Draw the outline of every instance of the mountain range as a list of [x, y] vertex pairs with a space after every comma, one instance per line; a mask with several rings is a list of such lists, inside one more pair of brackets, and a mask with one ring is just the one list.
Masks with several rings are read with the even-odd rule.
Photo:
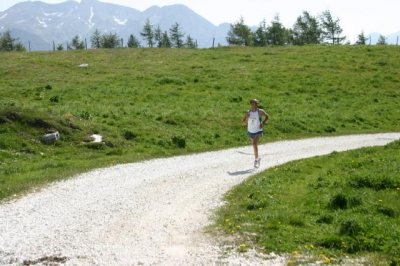
[[[162, 31], [168, 31], [171, 26], [178, 23], [182, 32], [194, 39], [197, 43], [199, 48], [221, 45], [226, 45], [226, 37], [231, 25], [226, 23], [216, 26], [184, 5], [179, 4], [161, 7], [153, 6], [142, 12], [133, 8], [107, 3], [100, 2], [96, 0], [83, 0], [79, 3], [71, 0], [58, 4], [49, 4], [38, 1], [19, 3], [0, 13], [0, 32], [10, 31], [13, 38], [17, 38], [28, 49], [33, 50], [52, 50], [54, 46], [61, 44], [65, 49], [67, 44], [73, 37], [78, 36], [84, 41], [85, 38], [90, 48], [90, 38], [95, 30], [99, 30], [101, 34], [116, 34], [124, 40], [124, 47], [131, 33], [142, 42], [140, 34], [147, 18], [155, 27], [159, 26]], [[143, 40], [142, 46], [146, 46]]]
[[[386, 37], [386, 43], [389, 44], [395, 44], [400, 45], [400, 31], [397, 32], [384, 37]], [[381, 34], [378, 32], [373, 32], [368, 35], [368, 37], [367, 44], [368, 42], [368, 45], [371, 40], [371, 44], [375, 44], [378, 42], [379, 38], [382, 34]]]
[[[26, 48], [32, 51], [39, 50], [52, 50], [55, 46], [62, 45], [66, 48], [68, 44], [76, 35], [87, 42], [90, 48], [90, 38], [95, 30], [99, 30], [101, 34], [116, 34], [124, 41], [123, 45], [125, 46], [130, 35], [133, 34], [138, 40], [142, 41], [142, 46], [147, 46], [140, 34], [147, 18], [155, 27], [159, 26], [162, 31], [168, 31], [171, 26], [178, 23], [182, 32], [196, 41], [199, 48], [206, 48], [219, 45], [227, 45], [226, 37], [230, 27], [230, 23], [223, 23], [216, 26], [184, 5], [178, 4], [160, 7], [153, 6], [143, 11], [120, 5], [101, 2], [94, 0], [83, 0], [79, 3], [72, 0], [57, 4], [48, 4], [40, 1], [26, 2], [19, 3], [0, 13], [0, 33], [10, 29], [13, 38], [17, 38]], [[397, 44], [400, 31], [386, 36], [387, 44]], [[371, 44], [376, 44], [380, 35], [379, 33], [372, 33], [366, 36], [371, 37]], [[251, 31], [255, 31], [257, 27], [253, 26]]]

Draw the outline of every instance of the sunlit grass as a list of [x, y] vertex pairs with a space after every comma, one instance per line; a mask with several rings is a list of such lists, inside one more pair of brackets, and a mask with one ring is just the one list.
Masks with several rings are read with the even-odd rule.
[[[238, 122], [248, 107], [248, 99], [256, 97], [260, 99], [261, 105], [271, 116], [265, 140], [289, 139], [325, 135], [393, 131], [399, 130], [399, 110], [396, 102], [400, 98], [398, 73], [399, 65], [397, 47], [310, 46], [300, 47], [251, 48], [245, 47], [194, 50], [182, 49], [124, 49], [22, 53], [0, 53], [0, 94], [1, 134], [0, 147], [2, 159], [0, 173], [19, 184], [19, 176], [26, 176], [26, 180], [41, 180], [43, 171], [35, 170], [51, 158], [69, 162], [45, 173], [52, 177], [42, 179], [54, 180], [97, 167], [149, 158], [247, 145], [248, 140]], [[52, 146], [43, 145], [39, 139], [49, 128], [61, 131], [61, 140]], [[85, 144], [93, 133], [102, 135], [106, 144], [103, 149], [93, 150]], [[0, 196], [5, 197], [23, 191], [31, 185], [11, 185]], [[174, 139], [185, 139], [184, 147], [178, 145]], [[78, 67], [86, 63], [88, 67]], [[127, 134], [135, 137], [126, 138]]]
[[216, 222], [216, 228], [236, 236], [237, 246], [241, 243], [258, 248], [268, 253], [273, 252], [298, 255], [291, 258], [292, 263], [306, 260], [338, 262], [345, 260], [347, 256], [373, 259], [379, 254], [380, 262], [385, 261], [389, 264], [399, 262], [400, 246], [399, 242], [400, 236], [400, 140], [384, 147], [368, 148], [340, 153], [335, 152], [330, 155], [288, 163], [268, 170], [261, 174], [251, 178], [241, 185], [234, 188], [226, 195], [227, 204], [219, 210]]

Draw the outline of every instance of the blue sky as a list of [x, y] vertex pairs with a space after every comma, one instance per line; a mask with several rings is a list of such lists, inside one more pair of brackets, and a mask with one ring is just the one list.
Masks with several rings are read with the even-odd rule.
[[[316, 17], [324, 11], [329, 9], [334, 18], [339, 18], [342, 29], [344, 34], [352, 44], [357, 38], [358, 34], [363, 31], [367, 35], [374, 32], [378, 32], [384, 36], [400, 31], [400, 4], [399, 0], [332, 0], [328, 1], [324, 0], [305, 0], [301, 1], [295, 0], [250, 0], [246, 1], [236, 0], [204, 0], [200, 1], [186, 0], [101, 0], [101, 2], [107, 2], [131, 7], [142, 11], [154, 5], [162, 6], [176, 4], [183, 4], [214, 24], [218, 25], [223, 22], [234, 23], [243, 17], [246, 25], [253, 26], [257, 26], [264, 19], [269, 23], [277, 13], [284, 26], [291, 28], [303, 11], [308, 11], [311, 15]], [[4, 11], [17, 3], [26, 1], [16, 0], [2, 0], [0, 3], [0, 12]], [[67, 1], [65, 0], [44, 0], [41, 2], [52, 3], [59, 3]]]

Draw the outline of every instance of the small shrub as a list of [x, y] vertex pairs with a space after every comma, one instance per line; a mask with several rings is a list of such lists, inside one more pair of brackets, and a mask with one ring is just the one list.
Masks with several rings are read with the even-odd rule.
[[137, 138], [137, 134], [131, 131], [127, 130], [128, 131], [125, 131], [123, 135], [126, 140], [132, 140]]
[[289, 224], [296, 227], [303, 227], [305, 226], [305, 222], [303, 217], [298, 215], [294, 215], [296, 216], [291, 216], [289, 219]]
[[379, 66], [387, 66], [388, 64], [388, 63], [384, 61], [381, 61], [374, 63]]
[[349, 220], [341, 223], [340, 227], [339, 232], [341, 235], [356, 236], [363, 232], [363, 228], [362, 227], [357, 221], [353, 220]]
[[327, 235], [326, 237], [325, 235], [319, 244], [319, 246], [330, 249], [336, 249], [340, 250], [342, 247], [343, 239], [340, 237], [336, 235]]
[[162, 147], [167, 147], [169, 145], [168, 141], [163, 140], [165, 139], [160, 139], [157, 141], [157, 145], [158, 145]]
[[328, 127], [325, 127], [324, 131], [327, 133], [332, 133], [336, 132], [336, 128], [331, 126], [326, 126]]
[[238, 97], [232, 97], [230, 101], [234, 103], [238, 103], [242, 102], [242, 97], [240, 96], [236, 96]]
[[111, 156], [120, 156], [124, 154], [123, 150], [121, 149], [114, 149], [106, 153], [106, 155]]
[[322, 216], [316, 220], [317, 223], [332, 224], [334, 220], [334, 217], [330, 215], [324, 215]]
[[373, 187], [372, 181], [370, 177], [368, 176], [353, 176], [348, 182], [349, 186], [359, 189], [360, 188], [369, 188]]
[[348, 202], [348, 207], [351, 208], [352, 208], [362, 205], [362, 201], [361, 198], [357, 197], [349, 197]]
[[87, 145], [85, 146], [89, 149], [98, 150], [104, 150], [106, 146], [102, 143], [94, 142], [92, 143], [85, 144]]
[[392, 218], [395, 218], [397, 215], [396, 211], [394, 211], [396, 210], [390, 207], [379, 206], [377, 211], [380, 213]]
[[216, 90], [221, 90], [222, 88], [222, 86], [220, 85], [215, 85], [214, 88]]
[[58, 103], [60, 100], [59, 96], [57, 94], [56, 96], [52, 96], [50, 99], [50, 101], [54, 103]]
[[118, 146], [114, 143], [108, 140], [107, 140], [105, 141], [104, 141], [106, 146], [112, 148], [114, 148]]
[[87, 120], [91, 120], [92, 119], [92, 115], [88, 112], [86, 111], [82, 111], [79, 116], [80, 117], [83, 119]]
[[340, 193], [336, 195], [335, 195], [332, 199], [330, 203], [330, 207], [334, 209], [347, 209], [348, 205], [348, 202], [346, 196]]
[[356, 176], [352, 178], [351, 178], [348, 183], [351, 187], [356, 188], [368, 188], [373, 189], [377, 191], [387, 189], [392, 189], [397, 188], [398, 185], [396, 181], [391, 178], [387, 176], [378, 177], [364, 176]]
[[168, 119], [164, 122], [167, 124], [172, 125], [178, 125], [178, 121], [177, 123], [176, 121], [172, 119]]
[[261, 208], [264, 208], [267, 204], [267, 202], [263, 201], [254, 201], [250, 203], [246, 206], [247, 210], [257, 210]]
[[205, 144], [210, 145], [214, 145], [214, 140], [212, 139], [206, 139], [204, 142]]
[[185, 137], [179, 136], [174, 135], [171, 139], [172, 139], [172, 142], [178, 146], [180, 148], [185, 148], [186, 146], [186, 141]]
[[159, 80], [159, 84], [163, 85], [166, 84], [185, 85], [184, 84], [186, 83], [180, 79], [176, 77], [164, 77]]

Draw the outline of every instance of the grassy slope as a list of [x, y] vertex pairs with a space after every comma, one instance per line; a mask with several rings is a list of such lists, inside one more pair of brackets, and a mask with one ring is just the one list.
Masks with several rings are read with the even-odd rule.
[[366, 148], [340, 153], [335, 152], [330, 155], [292, 162], [266, 171], [249, 179], [226, 194], [226, 204], [218, 210], [213, 231], [222, 231], [231, 236], [238, 248], [243, 251], [250, 247], [257, 247], [268, 253], [272, 252], [289, 254], [289, 263], [308, 263], [318, 261], [329, 263], [343, 262], [347, 256], [367, 258], [368, 265], [398, 265], [400, 261], [400, 151], [400, 140], [383, 147]]
[[[248, 144], [248, 140], [240, 125], [240, 120], [248, 106], [248, 99], [256, 97], [260, 99], [261, 105], [272, 117], [267, 130], [268, 140], [308, 137], [319, 135], [395, 131], [399, 130], [399, 110], [397, 104], [400, 96], [399, 85], [400, 54], [398, 48], [393, 46], [312, 46], [305, 47], [247, 48], [226, 48], [203, 50], [173, 49], [126, 49], [0, 54], [0, 129], [2, 136], [0, 142], [1, 176], [7, 180], [0, 183], [0, 198], [9, 196], [30, 187], [29, 182], [40, 183], [65, 177], [93, 168], [154, 157], [216, 149]], [[55, 145], [49, 146], [40, 143], [40, 138], [49, 128], [59, 130], [63, 138]], [[100, 133], [106, 140], [107, 146], [84, 146], [82, 141], [88, 141], [92, 133]], [[90, 67], [77, 67], [86, 62]], [[185, 148], [178, 148], [182, 140]]]
[[[398, 105], [400, 97], [400, 49], [395, 46], [309, 46], [300, 47], [247, 48], [243, 47], [198, 50], [180, 49], [124, 49], [0, 54], [0, 198], [22, 193], [42, 184], [68, 177], [94, 168], [164, 156], [212, 150], [249, 144], [245, 131], [240, 125], [240, 120], [248, 106], [248, 100], [255, 97], [261, 101], [261, 105], [271, 116], [263, 141], [269, 141], [326, 135], [400, 131], [400, 115]], [[41, 144], [40, 138], [50, 128], [61, 132], [61, 140], [54, 145]], [[100, 133], [104, 138], [106, 145], [87, 144], [92, 133]], [[89, 67], [78, 67], [86, 63]]]

